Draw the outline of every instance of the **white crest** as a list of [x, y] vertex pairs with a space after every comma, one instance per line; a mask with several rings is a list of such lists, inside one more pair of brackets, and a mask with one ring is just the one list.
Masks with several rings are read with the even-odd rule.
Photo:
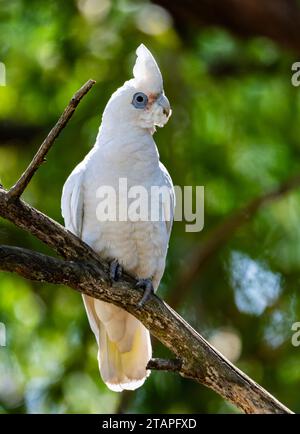
[[141, 86], [146, 89], [150, 92], [157, 93], [161, 92], [163, 89], [163, 82], [161, 73], [159, 68], [153, 56], [149, 50], [142, 43], [136, 50], [137, 57], [135, 65], [133, 69], [134, 80], [137, 86]]

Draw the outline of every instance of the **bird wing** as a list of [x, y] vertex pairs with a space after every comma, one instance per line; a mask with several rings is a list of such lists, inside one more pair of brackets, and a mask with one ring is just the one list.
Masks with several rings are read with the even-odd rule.
[[[75, 168], [65, 183], [63, 189], [61, 203], [61, 208], [66, 228], [81, 239], [82, 234], [84, 215], [84, 178], [85, 170], [84, 161]], [[91, 329], [94, 333], [98, 342], [99, 336], [99, 321], [94, 308], [93, 299], [85, 294], [82, 294], [83, 299]]]
[[62, 194], [61, 205], [62, 214], [65, 223], [65, 227], [74, 234], [79, 237], [81, 237], [83, 224], [84, 210], [83, 177], [84, 179], [84, 168], [82, 164], [79, 164], [74, 170], [69, 177], [64, 185]]

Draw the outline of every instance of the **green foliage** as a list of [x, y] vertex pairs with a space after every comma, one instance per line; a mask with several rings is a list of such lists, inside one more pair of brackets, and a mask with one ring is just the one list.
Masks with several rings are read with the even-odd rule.
[[[299, 109], [300, 105], [300, 90], [291, 86], [291, 64], [296, 60], [266, 39], [239, 40], [219, 29], [195, 31], [189, 46], [185, 46], [177, 34], [167, 13], [143, 1], [123, 0], [102, 0], [97, 3], [90, 0], [48, 1], [12, 0], [8, 2], [0, 1], [0, 60], [6, 64], [7, 86], [0, 88], [0, 182], [7, 188], [16, 180], [74, 92], [89, 78], [97, 79], [97, 84], [80, 105], [75, 115], [49, 154], [47, 163], [36, 174], [25, 194], [27, 201], [61, 223], [60, 198], [62, 186], [69, 173], [93, 145], [104, 107], [111, 93], [130, 77], [136, 48], [142, 41], [154, 52], [163, 72], [166, 92], [173, 108], [173, 115], [168, 125], [155, 135], [161, 157], [177, 185], [205, 185], [205, 228], [200, 234], [185, 233], [184, 223], [175, 223], [161, 293], [168, 301], [180, 267], [187, 267], [186, 254], [208, 234], [210, 228], [251, 198], [268, 190], [299, 171], [300, 137]], [[268, 205], [235, 235], [227, 246], [217, 254], [194, 283], [192, 290], [186, 291], [179, 309], [186, 319], [207, 337], [222, 346], [241, 368], [296, 412], [300, 410], [298, 394], [300, 376], [299, 349], [291, 345], [291, 324], [300, 319], [299, 303], [300, 261], [300, 194], [296, 191], [277, 202]], [[3, 273], [0, 277], [0, 321], [6, 324], [8, 346], [0, 348], [0, 413], [69, 412], [115, 412], [122, 396], [109, 391], [99, 377], [96, 358], [96, 344], [89, 328], [80, 296], [68, 288], [37, 284]], [[142, 388], [130, 395], [127, 412], [236, 412], [234, 408], [209, 390], [173, 374], [153, 373]], [[19, 245], [50, 253], [40, 242], [1, 220], [0, 243]], [[156, 344], [154, 354], [168, 356], [166, 350]], [[13, 132], [9, 137], [2, 132], [9, 127]]]

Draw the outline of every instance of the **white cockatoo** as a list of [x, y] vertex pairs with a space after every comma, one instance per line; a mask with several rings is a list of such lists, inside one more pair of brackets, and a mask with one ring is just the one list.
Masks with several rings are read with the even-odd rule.
[[[174, 192], [171, 179], [167, 171], [160, 161], [158, 151], [152, 136], [156, 126], [162, 127], [169, 119], [171, 112], [169, 101], [164, 93], [162, 76], [158, 66], [151, 53], [144, 45], [140, 45], [136, 51], [137, 57], [133, 72], [134, 78], [126, 82], [111, 97], [104, 111], [95, 145], [89, 153], [70, 175], [63, 188], [62, 201], [62, 211], [66, 228], [82, 239], [111, 264], [111, 278], [117, 280], [120, 275], [122, 268], [138, 279], [138, 286], [145, 290], [140, 305], [144, 304], [152, 291], [157, 289], [163, 274], [171, 229], [174, 206]], [[152, 353], [149, 331], [133, 316], [117, 306], [83, 295], [84, 302], [91, 328], [95, 335], [99, 347], [98, 358], [100, 372], [103, 380], [112, 391], [133, 390], [141, 386], [149, 374], [146, 367]], [[97, 216], [97, 191], [100, 186], [112, 186], [118, 198], [120, 178], [126, 179], [128, 188], [135, 186], [143, 186], [149, 194], [152, 186], [167, 188], [168, 195], [160, 195], [158, 201], [163, 217], [155, 220], [115, 219], [105, 221]]]

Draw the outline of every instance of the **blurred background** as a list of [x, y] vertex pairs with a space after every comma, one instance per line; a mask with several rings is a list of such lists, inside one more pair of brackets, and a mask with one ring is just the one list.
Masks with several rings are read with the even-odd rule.
[[[158, 0], [154, 2], [127, 0], [47, 0], [0, 0], [0, 60], [6, 67], [6, 86], [0, 87], [0, 182], [7, 188], [15, 182], [75, 91], [91, 77], [98, 83], [84, 99], [48, 156], [47, 163], [36, 174], [25, 194], [28, 202], [61, 223], [60, 204], [61, 189], [69, 173], [93, 146], [104, 107], [111, 93], [132, 75], [136, 47], [143, 41], [154, 54], [163, 72], [166, 93], [171, 101], [173, 116], [165, 128], [157, 132], [155, 138], [163, 161], [177, 185], [205, 185], [205, 226], [201, 233], [186, 233], [184, 223], [176, 222], [172, 233], [166, 271], [158, 293], [227, 357], [294, 411], [300, 411], [300, 348], [291, 344], [293, 322], [300, 321], [299, 288], [300, 284], [300, 182], [294, 182], [267, 200], [266, 194], [300, 172], [300, 89], [291, 85], [292, 64], [300, 58], [300, 2], [295, 0], [186, 0]], [[238, 411], [210, 390], [172, 373], [154, 372], [144, 386], [135, 392], [117, 394], [109, 391], [100, 380], [96, 358], [96, 346], [79, 294], [65, 287], [36, 284], [2, 272], [0, 276], [0, 321], [6, 325], [6, 347], [0, 347], [0, 413], [80, 413], [135, 412], [229, 413]], [[23, 246], [52, 254], [44, 245], [7, 222], [0, 220], [0, 243]], [[153, 340], [155, 357], [170, 355], [161, 345]]]

